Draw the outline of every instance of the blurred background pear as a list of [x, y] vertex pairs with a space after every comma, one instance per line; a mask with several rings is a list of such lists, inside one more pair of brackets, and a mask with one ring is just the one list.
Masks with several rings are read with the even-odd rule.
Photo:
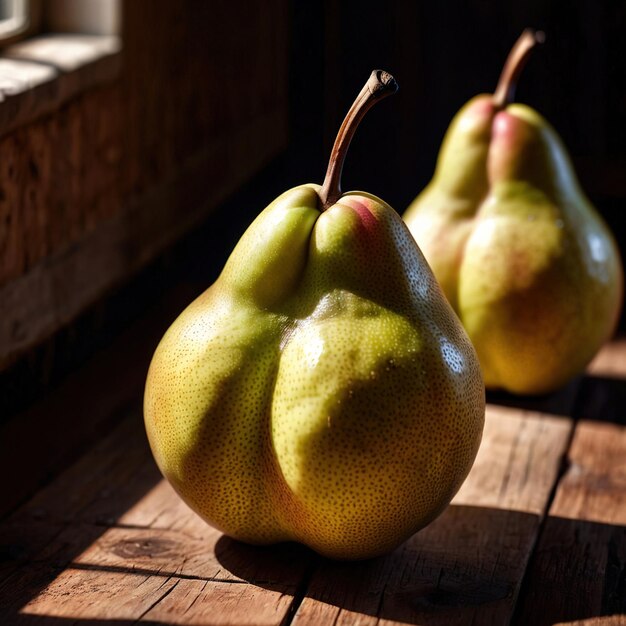
[[512, 102], [517, 80], [532, 47], [542, 39], [542, 33], [524, 32], [509, 56], [494, 95], [477, 95], [458, 112], [445, 135], [432, 181], [407, 209], [404, 218], [478, 351], [486, 387], [522, 394], [539, 394], [552, 391], [583, 370], [615, 328], [622, 300], [623, 278], [618, 250], [612, 235], [580, 187], [566, 149], [553, 127], [533, 108]]

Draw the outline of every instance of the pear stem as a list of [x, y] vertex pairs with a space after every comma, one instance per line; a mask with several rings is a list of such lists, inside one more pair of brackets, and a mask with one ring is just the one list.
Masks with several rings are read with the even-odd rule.
[[325, 210], [334, 204], [341, 196], [341, 177], [344, 163], [350, 143], [360, 122], [367, 112], [373, 105], [387, 96], [395, 93], [398, 89], [397, 83], [392, 75], [382, 70], [374, 70], [348, 112], [339, 130], [332, 149], [325, 178], [319, 194], [322, 210]]
[[507, 58], [501, 74], [495, 91], [493, 97], [494, 104], [498, 109], [502, 109], [513, 101], [518, 80], [531, 52], [537, 44], [542, 44], [545, 40], [545, 34], [541, 31], [534, 31], [531, 29], [525, 29], [513, 47]]

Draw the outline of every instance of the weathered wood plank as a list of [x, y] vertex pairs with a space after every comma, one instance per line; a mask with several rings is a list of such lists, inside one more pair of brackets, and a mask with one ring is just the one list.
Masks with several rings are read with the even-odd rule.
[[[29, 534], [21, 536], [23, 541], [30, 544], [31, 555], [0, 582], [0, 624], [18, 624], [21, 611], [31, 600], [35, 599], [52, 585], [56, 579], [62, 576], [75, 557], [83, 551], [100, 536], [105, 529], [94, 525], [75, 524], [71, 526], [65, 525], [60, 532], [45, 538], [45, 544], [37, 550], [31, 535], [32, 525], [25, 526], [23, 532]], [[56, 528], [51, 525], [40, 523], [39, 528], [45, 531]], [[0, 531], [0, 535], [4, 541], [4, 526]]]
[[549, 514], [559, 516], [608, 524], [626, 526], [626, 428], [618, 425], [605, 423], [595, 423], [583, 421], [577, 427], [568, 458], [569, 464], [568, 470], [560, 484]]
[[[188, 524], [176, 530], [134, 527], [114, 527], [107, 530], [96, 526], [79, 524], [69, 526], [35, 557], [16, 571], [0, 589], [0, 618], [19, 625], [21, 615], [43, 615], [56, 618], [67, 616], [93, 620], [117, 619], [157, 621], [168, 623], [208, 623], [267, 624], [281, 625], [290, 609], [293, 598], [305, 577], [313, 555], [301, 547], [291, 545], [268, 548], [245, 546], [226, 538], [192, 514], [187, 514]], [[157, 501], [176, 507], [181, 502], [171, 488], [167, 487], [168, 498], [147, 498], [144, 508]], [[55, 564], [59, 571], [50, 570], [51, 563]]]
[[206, 623], [207, 618], [220, 623], [282, 624], [288, 612], [314, 556], [301, 546], [290, 545], [268, 548], [255, 548], [227, 539], [196, 516], [161, 478], [149, 452], [140, 413], [135, 412], [114, 433], [34, 497], [0, 527], [0, 542], [11, 566], [0, 570], [6, 576], [0, 584], [0, 623], [29, 624], [37, 616], [94, 620], [145, 620], [188, 623]]
[[[111, 289], [140, 269], [199, 221], [237, 185], [276, 153], [272, 139], [275, 126], [280, 123], [280, 115], [268, 120], [264, 118], [242, 128], [230, 137], [215, 142], [184, 168], [184, 173], [164, 182], [129, 210], [116, 216], [85, 236], [76, 246], [52, 256], [22, 276], [0, 288], [0, 368], [9, 363], [19, 354], [71, 320], [89, 304], [93, 304], [104, 291]], [[240, 162], [242, 175], [233, 174], [227, 181], [218, 175], [227, 162]]]
[[292, 601], [293, 591], [267, 591], [248, 584], [237, 584], [196, 580], [180, 580], [172, 592], [156, 603], [142, 618], [140, 622], [189, 625], [236, 626], [275, 626], [284, 624]]
[[520, 600], [518, 624], [533, 624], [539, 626], [558, 622], [594, 624], [623, 624], [626, 617], [626, 472], [626, 427], [613, 424], [582, 421], [577, 426], [569, 454], [569, 468], [558, 487], [527, 575], [525, 590]]
[[[55, 605], [59, 593], [68, 593], [77, 601], [77, 614], [90, 619], [121, 618], [110, 606], [119, 602], [130, 611], [123, 615], [124, 619], [141, 619], [144, 613], [132, 602], [136, 582], [127, 575], [166, 579], [162, 604], [156, 601], [144, 619], [177, 623], [203, 623], [209, 617], [210, 623], [265, 624], [280, 624], [288, 613], [297, 590], [304, 580], [313, 558], [309, 551], [299, 546], [291, 545], [263, 548], [242, 545], [223, 536], [188, 509], [165, 481], [161, 481], [122, 516], [112, 528], [107, 529], [69, 563], [67, 569], [90, 573], [102, 571], [104, 580], [110, 581], [112, 575], [120, 578], [112, 585], [116, 590], [116, 597], [109, 597], [97, 578], [90, 589], [79, 574], [68, 576], [66, 572], [49, 583], [44, 596], [35, 598], [26, 606], [28, 610], [58, 617], [66, 614], [67, 606], [60, 612]], [[62, 537], [54, 541], [53, 545], [64, 542]], [[88, 613], [83, 607], [92, 607]], [[37, 580], [35, 567], [33, 577]]]
[[[33, 557], [48, 542], [70, 525], [79, 523], [82, 517], [90, 518], [83, 511], [92, 502], [97, 503], [106, 496], [112, 485], [131, 475], [136, 466], [133, 459], [128, 456], [117, 458], [117, 466], [102, 466], [102, 472], [93, 473], [86, 462], [79, 464], [81, 475], [76, 472], [63, 473], [63, 478], [68, 478], [67, 485], [61, 493], [57, 482], [38, 495], [0, 525], [0, 549], [4, 557], [2, 565], [6, 571]], [[99, 522], [93, 523], [101, 528], [100, 533], [105, 529]], [[96, 450], [93, 459], [98, 470]], [[119, 506], [125, 505], [122, 498]]]
[[[178, 580], [172, 577], [162, 577], [130, 572], [116, 573], [97, 570], [92, 571], [68, 567], [48, 586], [11, 616], [9, 624], [32, 624], [36, 615], [44, 621], [66, 618], [73, 623], [79, 623], [83, 620], [102, 620], [102, 622], [123, 620], [131, 624], [150, 610], [153, 605], [168, 594], [177, 585]], [[106, 607], [106, 612], [101, 611], [100, 607]]]
[[557, 474], [572, 428], [571, 420], [488, 405], [484, 438], [477, 460], [466, 482], [453, 502], [443, 515], [388, 557], [359, 564], [343, 564], [323, 563], [315, 573], [294, 621], [298, 626], [323, 623], [357, 624], [504, 624], [511, 618], [524, 571], [534, 544], [540, 521]]
[[452, 502], [456, 504], [520, 511], [540, 515], [545, 512], [547, 496], [553, 486], [567, 442], [573, 428], [571, 420], [527, 411], [520, 411], [488, 404], [486, 416], [486, 424], [480, 451], [468, 478]]
[[[37, 615], [78, 618], [89, 614], [91, 603], [109, 603], [106, 616], [135, 621], [162, 595], [169, 592], [177, 582], [157, 572], [142, 573], [139, 566], [136, 571], [125, 562], [123, 567], [109, 570], [98, 561], [83, 563], [81, 557], [122, 513], [143, 497], [161, 478], [153, 462], [148, 448], [140, 412], [133, 413], [109, 436], [12, 515], [0, 528], [0, 552], [4, 557], [0, 570], [3, 575], [0, 585], [0, 623], [30, 623]], [[130, 554], [128, 546], [122, 542], [116, 548]], [[120, 598], [121, 589], [126, 589], [130, 595]], [[75, 600], [68, 604], [65, 599], [69, 593]], [[85, 601], [84, 590], [92, 594]]]
[[[29, 586], [20, 579], [20, 587], [24, 587], [25, 593], [35, 594], [40, 580], [54, 575], [82, 551], [126, 510], [144, 495], [161, 478], [151, 459], [139, 413], [135, 413], [122, 423], [113, 433], [91, 449], [81, 460], [61, 474], [52, 484], [42, 490], [0, 525], [0, 582], [0, 597], [6, 595], [8, 587], [18, 585], [11, 577], [18, 569], [36, 561], [40, 565], [30, 574], [34, 582]], [[53, 558], [54, 564], [48, 563]]]

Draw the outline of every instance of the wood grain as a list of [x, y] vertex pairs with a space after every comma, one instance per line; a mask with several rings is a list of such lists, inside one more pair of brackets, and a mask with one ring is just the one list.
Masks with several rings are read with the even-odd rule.
[[622, 624], [626, 611], [626, 508], [625, 504], [626, 482], [626, 428], [619, 425], [584, 421], [578, 424], [569, 454], [569, 468], [559, 485], [527, 575], [527, 584], [520, 603], [518, 624], [551, 624], [557, 621], [571, 623], [589, 619], [590, 624]]
[[11, 584], [9, 575], [26, 563], [49, 559], [54, 540], [71, 528], [66, 538], [57, 542], [55, 561], [60, 569], [88, 545], [161, 479], [151, 460], [151, 456], [147, 446], [142, 422], [137, 413], [133, 413], [76, 463], [58, 476], [57, 480], [41, 490], [0, 525], [0, 552], [3, 557], [0, 562], [0, 578]]
[[573, 426], [570, 420], [489, 405], [483, 441], [475, 464], [467, 480], [451, 505], [441, 517], [388, 557], [356, 565], [323, 563], [316, 571], [293, 623], [298, 625], [326, 623], [347, 624], [387, 624], [418, 623], [439, 624], [506, 623], [512, 615], [521, 579], [531, 552], [545, 507]]
[[452, 503], [520, 511], [541, 515], [545, 512], [547, 497], [557, 475], [573, 427], [571, 419], [492, 405], [487, 405], [486, 424], [480, 450], [470, 474]]
[[[38, 523], [51, 529], [48, 545], [38, 551], [43, 540], [33, 541], [0, 590], [4, 598], [0, 617], [78, 616], [82, 619], [128, 619], [182, 623], [228, 623], [279, 624], [289, 617], [293, 601], [307, 590], [293, 623], [322, 623], [337, 618], [338, 623], [399, 623], [427, 618], [433, 623], [468, 623], [475, 617], [496, 620], [509, 616], [547, 494], [554, 479], [570, 428], [568, 420], [489, 406], [483, 446], [468, 481], [444, 515], [388, 557], [362, 563], [340, 564], [321, 559], [303, 547], [292, 545], [257, 549], [225, 538], [190, 512], [166, 483], [161, 480], [150, 457], [140, 419], [136, 414], [86, 457], [40, 493], [11, 518], [13, 525]], [[20, 591], [8, 595], [7, 584]], [[49, 562], [55, 562], [57, 570], [50, 571]]]
[[160, 476], [149, 450], [140, 412], [134, 410], [111, 435], [18, 510], [0, 528], [0, 553], [6, 558], [0, 565], [0, 623], [28, 624], [39, 615], [42, 619], [129, 620], [163, 621], [171, 623], [222, 623], [281, 624], [289, 613], [293, 600], [314, 557], [307, 549], [293, 545], [264, 548], [247, 547], [226, 538], [195, 515]]
[[[50, 256], [27, 272], [0, 288], [0, 366], [9, 364], [28, 347], [35, 344], [69, 322], [88, 305], [92, 304], [103, 294], [130, 277], [205, 216], [208, 208], [223, 200], [234, 184], [239, 184], [254, 171], [257, 163], [267, 161], [274, 152], [271, 129], [280, 123], [278, 115], [271, 120], [262, 119], [242, 128], [227, 140], [214, 143], [184, 166], [184, 173], [163, 182], [145, 197], [135, 201], [131, 209], [102, 222], [98, 229], [88, 233], [71, 248]], [[225, 163], [241, 164], [241, 170], [227, 180], [222, 177]], [[259, 147], [253, 153], [250, 149], [251, 142]]]

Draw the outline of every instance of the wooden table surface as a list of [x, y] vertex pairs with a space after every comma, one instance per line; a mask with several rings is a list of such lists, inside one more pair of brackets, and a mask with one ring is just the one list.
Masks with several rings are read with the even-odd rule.
[[228, 539], [199, 520], [160, 477], [147, 446], [138, 401], [111, 434], [7, 517], [0, 527], [0, 624], [68, 625], [73, 624], [265, 624], [269, 625], [358, 624], [626, 624], [626, 339], [607, 344], [585, 375], [554, 395], [534, 400], [490, 395], [482, 446], [469, 478], [443, 515], [390, 555], [365, 562], [345, 563], [330, 562], [295, 544], [257, 549]]

